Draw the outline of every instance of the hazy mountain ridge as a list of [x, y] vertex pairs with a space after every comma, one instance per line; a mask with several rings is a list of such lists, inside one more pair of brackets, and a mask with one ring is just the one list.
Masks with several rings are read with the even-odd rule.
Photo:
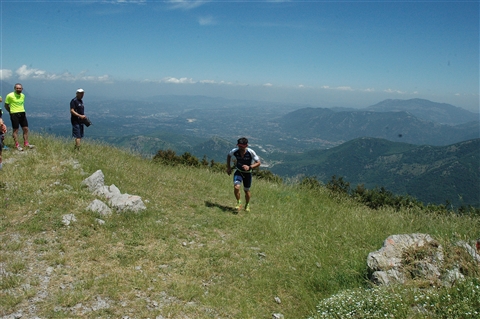
[[479, 170], [480, 158], [480, 139], [469, 140], [446, 146], [418, 146], [402, 143], [391, 142], [383, 139], [369, 138], [359, 138], [328, 150], [311, 151], [303, 155], [292, 155], [286, 156], [281, 164], [274, 165], [270, 170], [279, 175], [294, 176], [298, 175], [315, 176], [326, 183], [334, 175], [341, 176], [353, 186], [363, 184], [368, 188], [383, 187], [397, 194], [408, 194], [417, 198], [423, 202], [441, 204], [448, 200], [454, 205], [458, 206], [463, 204], [479, 206], [480, 200], [480, 174]]
[[[113, 100], [103, 101], [89, 100], [88, 94], [85, 98], [86, 112], [94, 124], [87, 131], [87, 137], [97, 138], [148, 135], [154, 135], [158, 132], [165, 132], [207, 140], [213, 136], [218, 136], [233, 141], [241, 135], [245, 135], [269, 152], [302, 152], [314, 149], [330, 148], [355, 138], [368, 136], [415, 144], [445, 145], [480, 137], [480, 125], [477, 116], [470, 116], [471, 122], [454, 126], [425, 121], [406, 111], [378, 112], [364, 110], [348, 111], [340, 107], [332, 109], [307, 107], [297, 104], [234, 100], [199, 96], [160, 96], [141, 101], [125, 100]], [[59, 101], [52, 99], [34, 99], [28, 96], [27, 111], [32, 130], [41, 130], [64, 136], [70, 136], [69, 105], [70, 99]], [[451, 106], [450, 110], [464, 114], [475, 114], [465, 110]], [[418, 104], [419, 99], [405, 101], [405, 105]], [[424, 100], [430, 104], [444, 106], [444, 104]]]
[[391, 99], [385, 100], [363, 109], [367, 111], [384, 112], [391, 112], [406, 111], [423, 120], [444, 124], [454, 125], [469, 122], [479, 118], [479, 114], [445, 103], [439, 103], [417, 98], [418, 99], [399, 100], [401, 99]]
[[425, 121], [406, 111], [390, 112], [358, 111], [342, 111], [336, 112], [329, 109], [319, 108], [305, 108], [288, 113], [279, 119], [278, 123], [282, 130], [293, 136], [300, 138], [305, 138], [317, 136], [329, 141], [340, 143], [361, 137], [383, 138], [388, 140], [416, 144], [445, 145], [480, 137], [480, 121], [475, 121], [454, 126]]
[[[281, 176], [306, 175], [320, 175], [311, 169], [323, 164], [322, 159], [326, 156], [319, 151], [314, 151], [319, 160], [314, 162], [307, 151], [329, 148], [338, 152], [344, 150], [339, 159], [358, 158], [362, 152], [355, 148], [350, 148], [349, 140], [365, 137], [381, 138], [396, 142], [395, 148], [385, 141], [385, 146], [376, 145], [373, 152], [379, 156], [387, 156], [379, 150], [392, 148], [394, 153], [400, 153], [397, 149], [402, 144], [403, 151], [416, 148], [418, 144], [437, 145], [448, 145], [479, 138], [479, 121], [474, 121], [456, 125], [441, 124], [420, 119], [408, 111], [375, 112], [370, 110], [352, 110], [340, 107], [333, 109], [306, 107], [300, 105], [234, 100], [196, 96], [185, 97], [167, 96], [141, 101], [120, 100], [100, 101], [90, 100], [87, 95], [85, 99], [86, 111], [93, 123], [86, 131], [86, 137], [129, 149], [146, 156], [152, 156], [160, 149], [171, 149], [179, 154], [188, 152], [200, 159], [204, 156], [211, 160], [224, 163], [227, 152], [234, 146], [237, 138], [246, 134], [252, 146], [262, 158], [262, 164]], [[417, 194], [429, 201], [441, 202], [463, 192], [463, 188], [478, 180], [478, 172], [469, 176], [465, 165], [451, 164], [458, 169], [457, 177], [450, 172], [449, 183], [462, 190], [436, 195], [432, 200], [427, 193], [439, 193], [435, 186], [443, 184], [437, 180], [443, 173], [432, 168], [416, 178], [411, 177], [408, 185], [401, 181], [385, 181], [382, 175], [367, 171], [357, 179], [359, 183], [382, 186], [395, 192]], [[26, 107], [31, 129], [67, 137], [71, 135], [69, 104], [70, 100], [38, 99], [29, 96]], [[328, 179], [331, 175], [345, 176], [349, 180], [360, 169], [351, 162], [334, 159], [325, 174]], [[376, 105], [375, 109], [381, 110], [381, 105], [391, 105], [395, 100], [387, 100]], [[406, 165], [405, 171], [423, 169], [421, 165], [413, 166]], [[405, 101], [406, 106], [420, 102], [416, 99]], [[374, 163], [368, 162], [368, 166], [375, 172]], [[446, 107], [454, 112], [462, 109], [454, 107]], [[400, 156], [398, 160], [406, 160], [407, 156]], [[438, 112], [430, 105], [431, 113]], [[292, 167], [284, 166], [292, 160]], [[478, 167], [478, 161], [471, 166]], [[437, 161], [438, 169], [443, 169]]]

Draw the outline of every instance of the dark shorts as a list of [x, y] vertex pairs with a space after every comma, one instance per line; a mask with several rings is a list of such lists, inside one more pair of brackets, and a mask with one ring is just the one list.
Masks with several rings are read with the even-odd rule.
[[23, 129], [23, 127], [28, 127], [28, 123], [27, 119], [26, 114], [25, 112], [20, 112], [18, 113], [10, 113], [10, 117], [12, 125], [12, 128], [15, 130], [19, 129], [20, 125]]
[[4, 133], [0, 133], [0, 155], [2, 152], [2, 150], [4, 146]]
[[84, 125], [82, 124], [72, 124], [72, 136], [75, 138], [83, 138], [84, 136]]
[[250, 173], [241, 173], [241, 172], [237, 170], [234, 174], [233, 178], [234, 184], [241, 184], [243, 181], [243, 185], [245, 190], [249, 190], [251, 186], [252, 180], [252, 174]]

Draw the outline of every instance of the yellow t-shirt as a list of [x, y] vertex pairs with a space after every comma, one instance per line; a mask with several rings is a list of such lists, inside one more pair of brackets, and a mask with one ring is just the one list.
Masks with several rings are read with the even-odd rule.
[[5, 104], [8, 104], [10, 108], [10, 113], [16, 113], [25, 112], [24, 106], [25, 96], [23, 93], [19, 94], [16, 94], [16, 92], [10, 92], [6, 97]]

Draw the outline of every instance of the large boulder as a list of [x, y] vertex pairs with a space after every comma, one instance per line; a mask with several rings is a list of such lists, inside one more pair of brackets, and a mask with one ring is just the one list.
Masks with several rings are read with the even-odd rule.
[[415, 234], [390, 235], [384, 242], [383, 247], [377, 251], [369, 253], [367, 259], [367, 265], [371, 274], [371, 278], [374, 283], [386, 285], [396, 283], [404, 283], [409, 279], [419, 279], [431, 281], [435, 281], [439, 279], [441, 275], [441, 268], [444, 258], [442, 246], [428, 234]]
[[146, 209], [146, 207], [142, 200], [140, 196], [134, 195], [125, 194], [121, 194], [118, 196], [114, 196], [109, 199], [109, 204], [115, 209], [119, 212], [132, 211], [137, 213], [142, 210]]
[[[146, 207], [140, 196], [127, 194], [122, 194], [120, 190], [115, 185], [105, 186], [104, 183], [104, 175], [101, 170], [97, 170], [94, 174], [82, 181], [82, 185], [87, 186], [90, 191], [95, 195], [106, 198], [110, 206], [119, 212], [123, 212], [132, 211], [136, 213], [147, 208]], [[109, 208], [106, 204], [102, 205], [98, 201], [94, 201], [86, 208], [88, 209], [100, 213], [105, 216], [110, 214]]]

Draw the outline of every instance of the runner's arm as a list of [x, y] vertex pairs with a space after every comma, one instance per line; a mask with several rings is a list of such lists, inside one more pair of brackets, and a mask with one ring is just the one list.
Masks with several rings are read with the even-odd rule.
[[259, 160], [254, 160], [255, 162], [254, 164], [250, 165], [250, 168], [251, 170], [260, 166], [261, 164], [260, 160], [258, 159]]
[[252, 169], [259, 167], [261, 164], [260, 158], [256, 153], [256, 152], [250, 149], [249, 151], [251, 152], [253, 161], [255, 163], [250, 165], [250, 170], [254, 170]]

